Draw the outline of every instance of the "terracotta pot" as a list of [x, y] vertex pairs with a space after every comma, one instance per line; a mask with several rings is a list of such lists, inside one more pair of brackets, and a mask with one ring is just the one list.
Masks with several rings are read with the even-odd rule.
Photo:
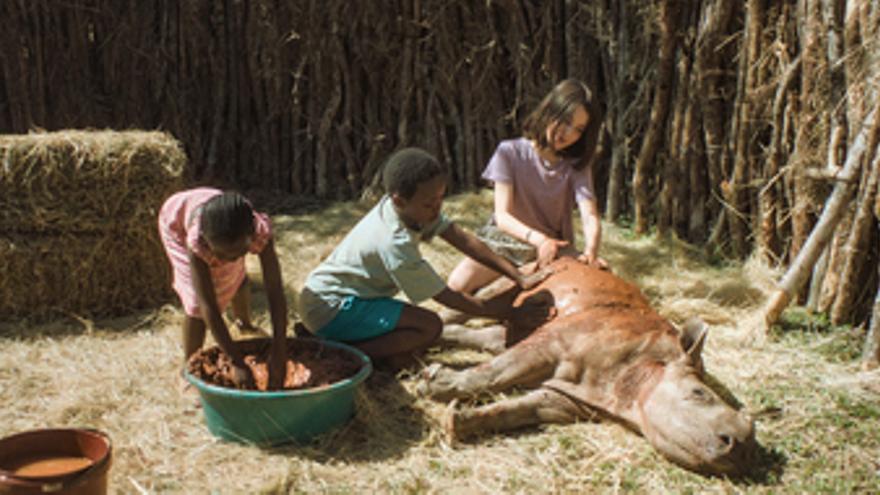
[[112, 446], [109, 437], [101, 432], [89, 429], [43, 429], [18, 433], [0, 440], [0, 494], [26, 495], [52, 493], [70, 495], [93, 495], [106, 493], [108, 472], [111, 464]]

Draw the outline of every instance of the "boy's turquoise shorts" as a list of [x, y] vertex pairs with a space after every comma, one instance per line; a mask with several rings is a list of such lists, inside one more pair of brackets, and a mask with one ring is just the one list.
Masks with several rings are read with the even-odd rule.
[[355, 296], [349, 296], [343, 303], [339, 311], [332, 321], [316, 332], [317, 336], [326, 339], [344, 342], [357, 342], [377, 337], [391, 332], [397, 325], [404, 306], [404, 302], [390, 298], [362, 299]]

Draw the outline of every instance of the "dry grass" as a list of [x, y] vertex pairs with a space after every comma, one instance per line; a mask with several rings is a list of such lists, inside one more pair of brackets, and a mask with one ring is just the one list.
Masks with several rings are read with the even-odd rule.
[[[343, 428], [306, 445], [267, 450], [217, 441], [206, 430], [194, 396], [179, 393], [180, 351], [178, 340], [181, 311], [173, 307], [110, 321], [60, 321], [36, 327], [10, 321], [0, 328], [0, 435], [45, 426], [88, 426], [107, 431], [114, 441], [115, 458], [111, 473], [112, 491], [119, 493], [215, 492], [223, 493], [282, 492], [307, 493], [734, 493], [877, 492], [880, 481], [880, 374], [859, 372], [854, 360], [860, 333], [832, 327], [797, 310], [787, 312], [782, 325], [766, 338], [753, 338], [753, 322], [775, 275], [754, 261], [744, 265], [712, 266], [689, 246], [647, 238], [631, 238], [627, 232], [606, 225], [604, 253], [619, 274], [639, 284], [661, 312], [677, 322], [696, 313], [713, 327], [705, 351], [706, 368], [750, 410], [764, 411], [758, 422], [758, 438], [765, 449], [762, 466], [748, 479], [705, 478], [670, 465], [637, 435], [606, 422], [536, 428], [459, 445], [447, 444], [435, 422], [444, 406], [412, 396], [413, 378], [374, 373], [357, 397], [357, 416]], [[365, 211], [363, 206], [340, 204], [303, 213], [274, 216], [286, 285], [299, 288], [307, 272]], [[489, 195], [451, 197], [447, 211], [472, 228], [490, 206]], [[458, 258], [439, 240], [423, 250], [440, 272], [447, 272]], [[477, 362], [486, 355], [449, 350], [429, 358]], [[258, 323], [268, 324], [262, 293], [256, 293]], [[256, 259], [249, 259], [249, 269], [258, 274]]]

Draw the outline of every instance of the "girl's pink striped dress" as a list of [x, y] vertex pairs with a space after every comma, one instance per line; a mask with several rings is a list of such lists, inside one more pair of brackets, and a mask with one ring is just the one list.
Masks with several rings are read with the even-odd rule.
[[[221, 190], [205, 187], [178, 192], [166, 200], [159, 213], [158, 222], [160, 235], [173, 270], [173, 287], [180, 298], [186, 314], [191, 317], [202, 318], [194, 285], [188, 255], [188, 248], [206, 262], [210, 268], [218, 304], [221, 312], [227, 307], [246, 276], [244, 257], [228, 262], [216, 259], [200, 236], [201, 206], [211, 198], [222, 193]], [[261, 252], [272, 235], [271, 223], [267, 215], [254, 211], [255, 233], [248, 252], [256, 254]]]

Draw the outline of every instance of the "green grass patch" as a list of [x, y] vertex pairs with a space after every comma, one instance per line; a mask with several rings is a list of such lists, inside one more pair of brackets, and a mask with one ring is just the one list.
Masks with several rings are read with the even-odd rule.
[[783, 343], [809, 347], [828, 362], [843, 363], [854, 361], [860, 357], [864, 343], [864, 330], [860, 328], [854, 328], [849, 325], [836, 326], [832, 324], [825, 313], [812, 313], [801, 307], [787, 309], [779, 319], [778, 323], [771, 328], [771, 336]]

